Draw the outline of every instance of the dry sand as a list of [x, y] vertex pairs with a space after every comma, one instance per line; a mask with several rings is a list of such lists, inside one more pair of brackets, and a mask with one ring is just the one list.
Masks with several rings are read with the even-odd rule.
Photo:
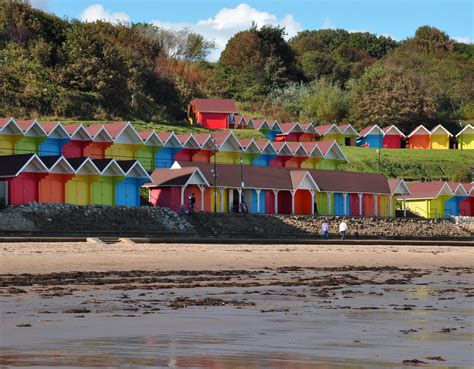
[[88, 243], [0, 243], [0, 274], [41, 273], [79, 271], [174, 270], [206, 270], [247, 269], [268, 267], [273, 268], [285, 266], [316, 267], [361, 266], [393, 266], [418, 268], [455, 267], [474, 267], [474, 252], [470, 247], [420, 246], [362, 246], [340, 245], [242, 245], [162, 244], [132, 244], [125, 242], [111, 245]]

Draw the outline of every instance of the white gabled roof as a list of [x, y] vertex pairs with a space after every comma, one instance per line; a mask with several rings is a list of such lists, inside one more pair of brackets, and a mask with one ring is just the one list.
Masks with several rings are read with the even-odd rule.
[[[407, 137], [409, 138], [413, 135], [417, 134], [421, 134], [430, 135], [430, 131], [425, 127], [422, 125], [420, 125], [414, 129]], [[422, 133], [418, 133], [418, 131], [422, 131]]]
[[308, 171], [302, 170], [293, 170], [295, 171], [290, 171], [290, 175], [293, 187], [296, 190], [301, 189], [314, 190], [319, 192], [320, 190], [319, 186], [317, 184], [314, 179]]
[[430, 133], [433, 135], [436, 134], [446, 134], [452, 137], [452, 135], [445, 127], [440, 124], [438, 125], [432, 129]]
[[455, 137], [457, 137], [463, 134], [474, 134], [474, 126], [470, 125], [472, 124], [467, 124], [458, 134], [457, 133]]
[[395, 125], [390, 125], [390, 126], [383, 128], [384, 134], [385, 135], [400, 135], [404, 137], [406, 137], [405, 134], [398, 129]]
[[125, 174], [126, 177], [130, 177], [141, 178], [151, 181], [152, 181], [151, 177], [139, 161], [135, 161], [135, 162]]
[[22, 130], [18, 125], [14, 118], [10, 117], [0, 130], [0, 134], [3, 135], [11, 135], [20, 136], [24, 135]]
[[[359, 136], [358, 132], [357, 131], [351, 124], [346, 124], [348, 125], [339, 125], [338, 128], [340, 130], [341, 134]], [[343, 127], [344, 127], [344, 129], [340, 129]]]
[[114, 159], [112, 159], [108, 165], [101, 171], [101, 175], [104, 176], [113, 176], [124, 177], [125, 175], [124, 171], [122, 169]]
[[327, 151], [325, 156], [323, 157], [326, 159], [331, 159], [342, 160], [346, 162], [344, 163], [349, 163], [348, 159], [347, 158], [342, 150], [335, 140], [329, 149]]
[[75, 172], [74, 168], [70, 165], [68, 161], [63, 156], [59, 156], [57, 161], [53, 164], [49, 170], [49, 173], [62, 174], [74, 174]]

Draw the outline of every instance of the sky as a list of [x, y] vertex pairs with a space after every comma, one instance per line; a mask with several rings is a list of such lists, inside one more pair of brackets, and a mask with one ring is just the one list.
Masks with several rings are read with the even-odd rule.
[[30, 0], [33, 6], [54, 14], [62, 18], [77, 19], [84, 21], [106, 20], [112, 22], [152, 23], [163, 28], [180, 29], [186, 27], [214, 41], [217, 47], [209, 56], [209, 60], [217, 60], [228, 39], [238, 31], [248, 29], [254, 21], [258, 26], [271, 25], [285, 27], [288, 39], [302, 30], [311, 30], [329, 28], [333, 29], [340, 28], [353, 32], [368, 32], [391, 37], [396, 40], [402, 40], [413, 36], [417, 28], [422, 25], [429, 25], [441, 29], [453, 38], [461, 42], [474, 42], [474, 8], [472, 0], [251, 0], [244, 1], [187, 0]]

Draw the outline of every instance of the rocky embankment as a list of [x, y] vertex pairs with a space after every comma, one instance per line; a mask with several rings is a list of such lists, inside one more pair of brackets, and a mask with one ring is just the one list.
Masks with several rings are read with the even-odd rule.
[[472, 239], [473, 233], [449, 220], [429, 219], [393, 218], [358, 218], [295, 216], [281, 216], [226, 214], [196, 214], [190, 221], [199, 235], [206, 237], [273, 238], [308, 238], [319, 237], [323, 220], [329, 221], [330, 233], [335, 238], [338, 234], [338, 227], [342, 219], [348, 224], [347, 238], [407, 239]]
[[19, 230], [44, 231], [79, 231], [120, 232], [193, 232], [192, 227], [187, 220], [176, 213], [166, 208], [152, 207], [142, 207], [138, 208], [118, 207], [96, 205], [92, 206], [81, 206], [66, 204], [46, 204], [30, 203], [26, 205], [8, 207], [0, 211], [0, 231]]

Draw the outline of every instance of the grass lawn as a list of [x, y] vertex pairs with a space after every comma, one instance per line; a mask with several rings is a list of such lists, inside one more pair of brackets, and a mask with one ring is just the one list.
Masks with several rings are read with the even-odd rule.
[[[474, 150], [423, 150], [401, 149], [382, 149], [380, 155], [380, 165], [382, 173], [388, 177], [395, 178], [404, 178], [408, 180], [433, 179], [454, 179], [463, 173], [467, 174], [474, 165]], [[342, 147], [343, 150], [350, 163], [344, 166], [340, 169], [367, 172], [379, 172], [379, 154], [377, 149], [373, 149], [357, 147]]]

